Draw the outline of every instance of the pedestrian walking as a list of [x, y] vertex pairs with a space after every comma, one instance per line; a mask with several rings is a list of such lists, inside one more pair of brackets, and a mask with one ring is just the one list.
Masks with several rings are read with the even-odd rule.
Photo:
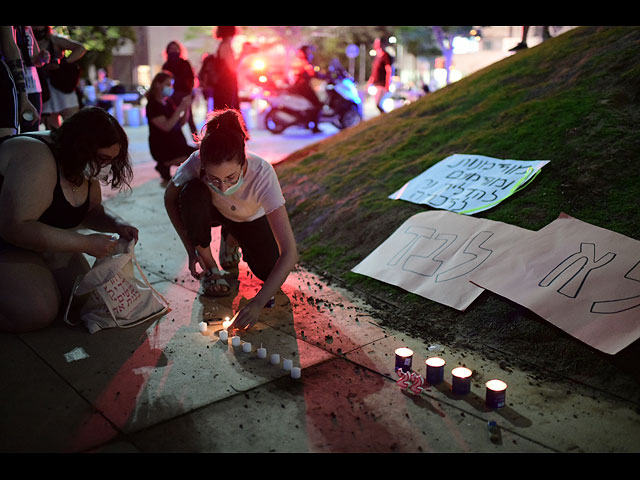
[[169, 167], [182, 164], [197, 148], [188, 144], [181, 127], [187, 122], [188, 113], [192, 99], [190, 95], [183, 97], [180, 103], [176, 105], [172, 102], [174, 78], [172, 72], [162, 71], [155, 76], [146, 95], [147, 101], [146, 112], [149, 128], [149, 146], [151, 155], [157, 163], [155, 168], [159, 173], [162, 179], [162, 185], [165, 187], [171, 176]]
[[[130, 183], [133, 173], [128, 151], [128, 140], [126, 134], [115, 118], [100, 108], [90, 106], [69, 117], [57, 130], [33, 132], [0, 139], [0, 277], [0, 331], [23, 332], [39, 329], [51, 324], [58, 316], [63, 299], [69, 299], [75, 277], [90, 270], [83, 253], [98, 258], [109, 255], [117, 244], [116, 238], [102, 233], [115, 233], [127, 240], [138, 239], [138, 229], [106, 213], [101, 202], [101, 182], [117, 189], [126, 188]], [[99, 233], [80, 233], [75, 229], [80, 225]]]
[[82, 43], [54, 34], [50, 26], [31, 26], [41, 51], [49, 51], [51, 60], [38, 71], [42, 74], [41, 81], [47, 82], [48, 100], [43, 98], [42, 115], [46, 129], [58, 128], [62, 122], [79, 110], [80, 106], [76, 90], [80, 79], [80, 67], [76, 62], [86, 54], [86, 50]]
[[[514, 52], [528, 48], [527, 39], [530, 28], [530, 26], [522, 26], [522, 32], [521, 41], [515, 46], [508, 50]], [[551, 37], [549, 29], [549, 26], [542, 26], [542, 36], [543, 42]]]
[[383, 98], [389, 91], [392, 75], [393, 77], [393, 61], [389, 53], [385, 50], [388, 45], [386, 40], [382, 38], [376, 38], [374, 41], [374, 47], [376, 54], [372, 67], [372, 72], [367, 83], [367, 88], [373, 85], [376, 89], [375, 98], [376, 106], [381, 113], [385, 113], [382, 104]]
[[[172, 72], [174, 79], [174, 92], [172, 98], [174, 104], [178, 106], [185, 96], [193, 95], [195, 83], [195, 77], [193, 69], [186, 57], [186, 51], [183, 45], [176, 41], [171, 41], [165, 49], [166, 61], [162, 66], [162, 70]], [[187, 120], [192, 134], [196, 134], [197, 131], [194, 120], [191, 105], [187, 111], [188, 115]]]
[[170, 219], [185, 247], [188, 257], [188, 267], [193, 277], [200, 280], [204, 295], [217, 297], [230, 295], [230, 287], [211, 252], [211, 228], [221, 226], [219, 262], [223, 269], [236, 268], [242, 256], [255, 276], [264, 282], [259, 292], [239, 311], [233, 324], [233, 328], [251, 328], [258, 320], [262, 309], [272, 300], [297, 262], [298, 256], [295, 239], [290, 225], [283, 195], [273, 166], [256, 155], [246, 152], [247, 130], [241, 115], [237, 110], [213, 111], [206, 124], [199, 140], [199, 148], [177, 171], [165, 192], [165, 206]]

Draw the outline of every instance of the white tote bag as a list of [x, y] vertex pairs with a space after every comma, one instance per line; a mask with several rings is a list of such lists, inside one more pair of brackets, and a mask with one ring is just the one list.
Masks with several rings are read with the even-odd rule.
[[[118, 327], [123, 328], [131, 327], [147, 321], [159, 318], [170, 311], [168, 301], [155, 289], [151, 286], [134, 255], [135, 240], [131, 240], [127, 245], [122, 238], [114, 255], [97, 260], [89, 271], [76, 279], [64, 316], [64, 322], [74, 326], [82, 322], [92, 334], [102, 329]], [[89, 294], [80, 310], [80, 322], [74, 323], [67, 318], [74, 297]], [[134, 264], [140, 274], [142, 280], [135, 275]]]

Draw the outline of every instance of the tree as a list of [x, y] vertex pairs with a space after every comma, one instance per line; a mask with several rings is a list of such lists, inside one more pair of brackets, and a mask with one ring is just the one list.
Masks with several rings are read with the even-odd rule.
[[70, 38], [83, 44], [87, 50], [87, 54], [78, 62], [85, 72], [90, 65], [94, 65], [98, 68], [102, 67], [105, 68], [112, 63], [113, 51], [126, 43], [127, 39], [136, 42], [136, 36], [134, 27], [130, 26], [54, 26], [53, 28], [61, 34], [66, 35]]
[[402, 44], [406, 47], [408, 51], [414, 55], [428, 57], [438, 55], [438, 53], [444, 57], [446, 73], [446, 84], [450, 84], [450, 69], [452, 64], [453, 54], [453, 39], [457, 36], [468, 35], [473, 26], [402, 26], [397, 28], [399, 37]]

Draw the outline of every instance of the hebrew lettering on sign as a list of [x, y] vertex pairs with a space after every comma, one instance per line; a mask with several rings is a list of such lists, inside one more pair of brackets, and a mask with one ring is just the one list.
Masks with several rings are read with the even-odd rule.
[[470, 275], [470, 280], [477, 285], [507, 298], [526, 307], [561, 329], [593, 347], [606, 353], [615, 354], [640, 337], [640, 242], [616, 233], [561, 214], [558, 219], [543, 228], [532, 237], [510, 246], [505, 252], [501, 262], [490, 261]]
[[445, 211], [431, 211], [414, 215], [398, 228], [399, 229], [351, 271], [372, 277], [459, 310], [464, 310], [482, 293], [482, 289], [469, 282], [469, 275], [494, 256], [500, 257], [506, 245], [534, 232], [499, 222], [469, 217]]
[[545, 160], [524, 161], [520, 160], [505, 160], [478, 155], [454, 154], [437, 163], [393, 193], [389, 198], [395, 200], [402, 200], [463, 214], [469, 215], [489, 209], [523, 188], [537, 176], [541, 168], [549, 162]]

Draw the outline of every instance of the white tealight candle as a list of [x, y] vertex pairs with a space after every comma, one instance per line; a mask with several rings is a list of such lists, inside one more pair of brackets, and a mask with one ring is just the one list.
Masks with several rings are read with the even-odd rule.
[[291, 370], [293, 366], [293, 364], [291, 359], [284, 359], [283, 362], [283, 369], [287, 371]]
[[206, 332], [208, 327], [208, 325], [205, 321], [199, 323], [199, 331], [202, 332]]
[[263, 359], [265, 359], [267, 355], [267, 351], [266, 348], [261, 347], [257, 349], [257, 354], [258, 358]]
[[221, 341], [226, 342], [228, 341], [228, 332], [225, 330], [223, 330], [219, 332], [219, 337]]
[[234, 336], [231, 338], [232, 342], [232, 346], [237, 347], [235, 346], [240, 346], [241, 342], [241, 338], [238, 336]]
[[247, 353], [251, 352], [252, 346], [250, 342], [245, 342], [242, 346], [242, 351], [245, 353]]
[[270, 363], [275, 365], [280, 363], [280, 355], [278, 354], [272, 354], [270, 358]]
[[297, 379], [301, 377], [301, 371], [300, 367], [292, 367], [291, 372], [291, 377], [295, 379]]

